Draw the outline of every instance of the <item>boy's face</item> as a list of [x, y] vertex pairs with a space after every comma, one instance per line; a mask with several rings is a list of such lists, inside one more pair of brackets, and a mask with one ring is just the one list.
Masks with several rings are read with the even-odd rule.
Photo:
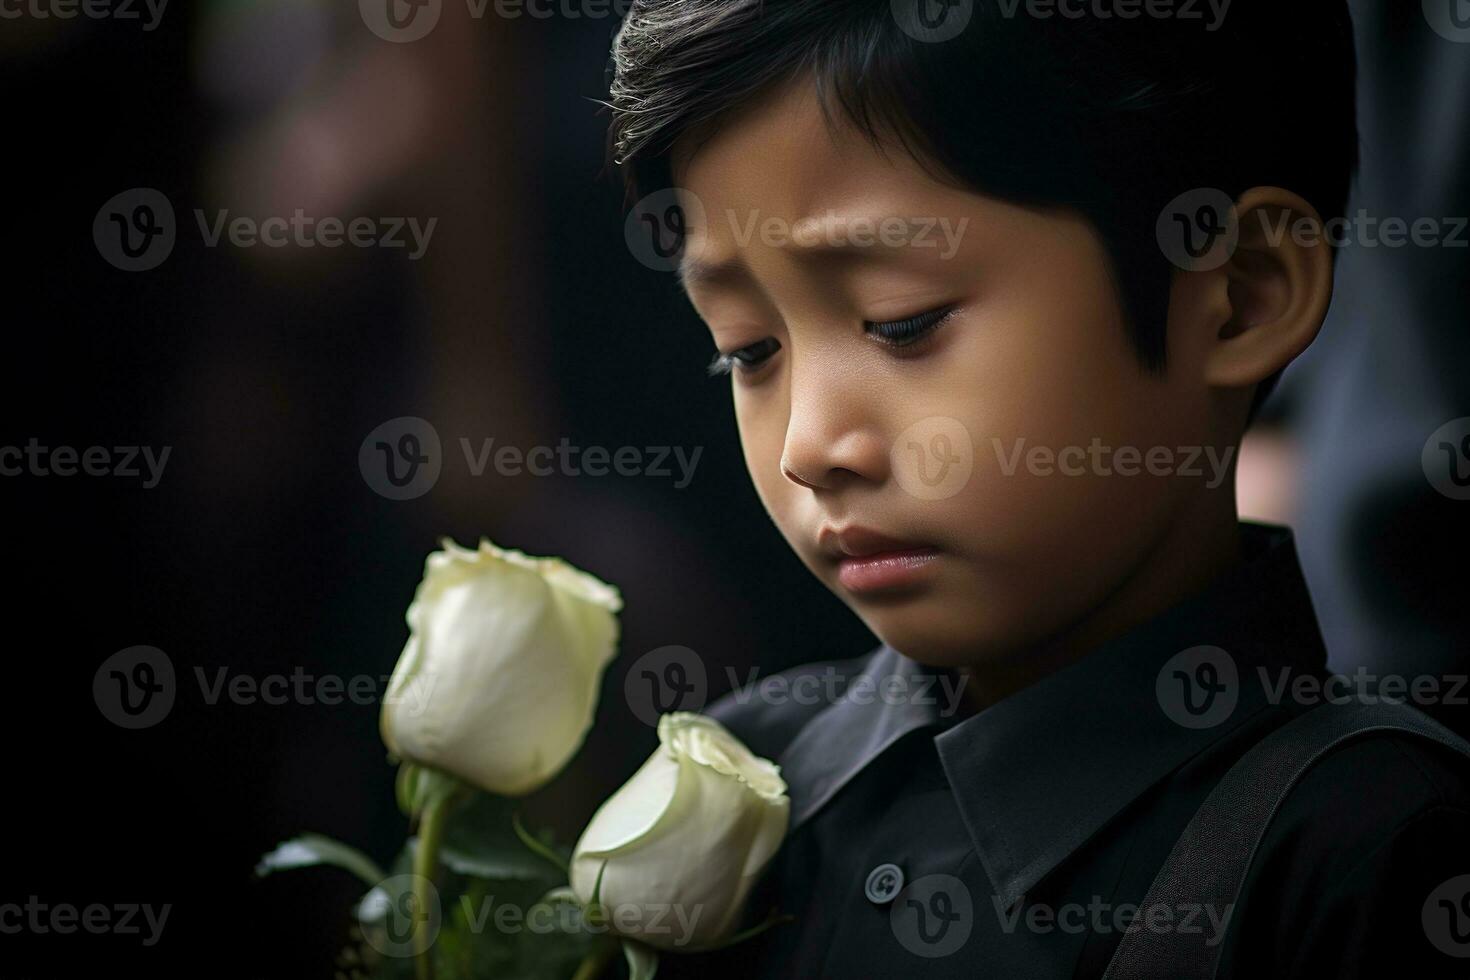
[[[884, 640], [917, 661], [946, 666], [989, 661], [1080, 628], [1136, 592], [1190, 546], [1179, 538], [1211, 482], [1230, 495], [1229, 473], [1188, 449], [1214, 440], [1210, 389], [1198, 381], [1201, 345], [1171, 336], [1168, 374], [1146, 374], [1131, 347], [1104, 247], [1078, 216], [1027, 209], [936, 182], [902, 150], [878, 151], [839, 114], [829, 133], [810, 82], [785, 88], [726, 123], [690, 156], [681, 146], [674, 159], [679, 187], [693, 197], [684, 267], [685, 288], [722, 354], [733, 355], [733, 397], [747, 465], [764, 505], [801, 560]], [[1159, 475], [1188, 465], [1204, 475]]]

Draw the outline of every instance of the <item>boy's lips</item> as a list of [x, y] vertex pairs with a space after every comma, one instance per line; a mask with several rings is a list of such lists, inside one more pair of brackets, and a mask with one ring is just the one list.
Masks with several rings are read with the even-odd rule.
[[818, 535], [818, 546], [837, 566], [838, 578], [843, 586], [853, 593], [880, 592], [920, 585], [932, 572], [932, 566], [941, 554], [937, 548], [928, 544], [895, 538], [867, 528], [855, 526], [839, 529], [824, 525]]

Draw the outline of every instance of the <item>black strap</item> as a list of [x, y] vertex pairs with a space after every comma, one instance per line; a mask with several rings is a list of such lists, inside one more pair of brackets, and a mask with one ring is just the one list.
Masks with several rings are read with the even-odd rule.
[[[1418, 735], [1470, 757], [1470, 743], [1415, 708], [1395, 703], [1326, 705], [1308, 711], [1272, 732], [1248, 751], [1223, 777], [1182, 833], [1148, 891], [1141, 910], [1159, 907], [1178, 909], [1187, 903], [1218, 909], [1232, 908], [1269, 824], [1290, 790], [1307, 770], [1329, 752], [1352, 739], [1377, 733]], [[1208, 946], [1206, 931], [1148, 930], [1141, 911], [1135, 931], [1125, 932], [1102, 980], [1214, 980], [1225, 943]]]

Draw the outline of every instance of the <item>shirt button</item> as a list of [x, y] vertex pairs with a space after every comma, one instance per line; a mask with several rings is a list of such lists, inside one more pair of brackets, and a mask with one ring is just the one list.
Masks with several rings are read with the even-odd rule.
[[902, 889], [904, 882], [903, 872], [897, 865], [890, 863], [883, 863], [872, 869], [865, 882], [865, 895], [873, 904], [882, 905], [891, 902]]

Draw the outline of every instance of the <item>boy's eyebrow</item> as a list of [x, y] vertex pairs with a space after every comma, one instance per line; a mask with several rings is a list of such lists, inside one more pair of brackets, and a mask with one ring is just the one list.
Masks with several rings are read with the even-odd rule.
[[675, 270], [677, 279], [686, 292], [693, 286], [727, 283], [748, 278], [744, 263], [737, 257], [733, 256], [727, 259], [711, 262], [700, 259], [692, 259], [681, 262]]
[[[848, 235], [841, 234], [842, 230], [864, 225], [870, 228], [880, 227], [883, 222], [894, 217], [892, 213], [854, 214], [836, 212], [830, 208], [821, 214], [812, 214], [789, 225], [788, 229], [806, 228], [808, 234], [815, 232], [818, 240], [805, 245], [789, 237], [779, 249], [815, 257], [851, 255], [874, 249], [875, 245], [856, 242]], [[680, 263], [676, 271], [677, 279], [686, 292], [693, 286], [730, 284], [750, 280], [749, 271], [738, 255], [718, 260], [692, 259]]]

